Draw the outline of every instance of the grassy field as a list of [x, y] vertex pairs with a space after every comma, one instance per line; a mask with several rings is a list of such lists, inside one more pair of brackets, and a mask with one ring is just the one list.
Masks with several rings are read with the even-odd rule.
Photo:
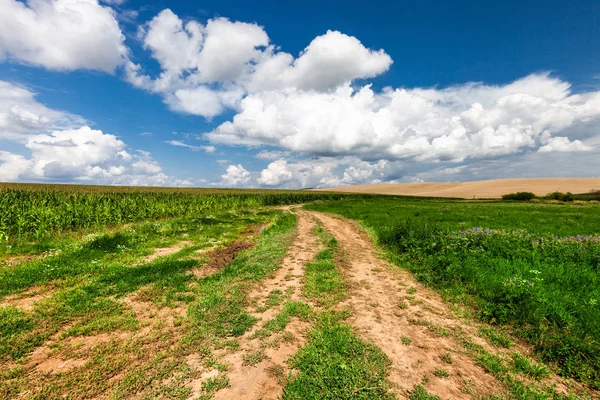
[[364, 226], [388, 252], [394, 263], [412, 272], [419, 280], [443, 293], [447, 299], [468, 305], [477, 317], [498, 329], [502, 328], [533, 345], [541, 360], [554, 364], [562, 375], [574, 377], [596, 388], [600, 388], [600, 230], [600, 206], [591, 204], [520, 203], [408, 200], [382, 199], [329, 202], [308, 205], [308, 209], [334, 213], [361, 221]]
[[[575, 385], [557, 393], [554, 371], [583, 383], [592, 392], [600, 388], [600, 272], [600, 206], [596, 204], [479, 202], [283, 191], [252, 191], [113, 188], [69, 186], [8, 186], [0, 194], [11, 213], [0, 208], [5, 231], [0, 246], [0, 398], [52, 399], [123, 398], [214, 399], [244, 397], [254, 383], [257, 389], [246, 398], [318, 399], [394, 399], [399, 393], [411, 399], [443, 399], [449, 385], [478, 399], [589, 399], [570, 394]], [[423, 286], [394, 275], [401, 269], [410, 271], [422, 283], [439, 292], [464, 318], [482, 323], [477, 334], [492, 347], [482, 347], [453, 324], [447, 325], [429, 307], [431, 299]], [[359, 236], [348, 222], [338, 225], [311, 211], [288, 212], [271, 206], [308, 202], [303, 209], [334, 213], [358, 221], [386, 252], [393, 266], [378, 262], [373, 249], [347, 240]], [[418, 372], [401, 393], [395, 366], [405, 364]], [[487, 372], [501, 382], [477, 395], [472, 382]], [[418, 352], [433, 338], [435, 357], [425, 363]], [[470, 376], [460, 367], [469, 360], [479, 372]], [[375, 324], [382, 324], [382, 335], [364, 333]], [[396, 344], [407, 359], [391, 359]], [[389, 282], [395, 285], [382, 296], [380, 284]], [[359, 262], [364, 251], [373, 254], [366, 265]], [[359, 330], [357, 323], [374, 318]], [[92, 218], [96, 210], [102, 210], [102, 217]], [[535, 350], [533, 358], [522, 346]], [[33, 217], [45, 213], [49, 219]]]

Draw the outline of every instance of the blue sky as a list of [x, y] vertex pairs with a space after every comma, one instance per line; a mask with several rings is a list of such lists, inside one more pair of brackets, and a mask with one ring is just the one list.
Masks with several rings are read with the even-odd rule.
[[24, 2], [5, 0], [0, 7], [0, 181], [63, 182], [106, 184], [267, 187], [316, 187], [389, 182], [447, 181], [540, 176], [599, 176], [600, 120], [600, 4], [596, 1], [510, 1], [491, 3], [468, 1], [327, 1], [282, 2], [262, 1], [143, 2], [139, 1], [47, 0]]

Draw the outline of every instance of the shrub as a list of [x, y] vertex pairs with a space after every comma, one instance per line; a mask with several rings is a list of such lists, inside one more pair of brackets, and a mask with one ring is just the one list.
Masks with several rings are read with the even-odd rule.
[[590, 193], [591, 196], [590, 196], [592, 200], [600, 201], [600, 189], [595, 189], [597, 190], [591, 190]]
[[568, 201], [573, 201], [574, 199], [573, 194], [570, 192], [564, 193], [556, 191], [548, 194], [544, 197], [545, 199], [563, 201], [567, 202]]
[[534, 193], [528, 192], [519, 192], [515, 193], [512, 193], [501, 196], [503, 200], [511, 200], [524, 201], [528, 201], [533, 199], [536, 197]]

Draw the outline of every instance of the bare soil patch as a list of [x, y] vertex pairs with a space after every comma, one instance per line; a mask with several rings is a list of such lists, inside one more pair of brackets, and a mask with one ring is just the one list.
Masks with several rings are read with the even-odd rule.
[[36, 303], [52, 295], [52, 291], [45, 288], [41, 288], [34, 286], [21, 293], [10, 295], [6, 297], [0, 302], [0, 306], [5, 307], [10, 306], [18, 308], [25, 311], [32, 311]]
[[169, 247], [155, 248], [153, 253], [145, 257], [140, 263], [141, 264], [148, 263], [160, 257], [167, 256], [175, 253], [192, 244], [192, 242], [188, 241], [183, 241]]
[[215, 250], [201, 249], [195, 253], [199, 256], [206, 256], [206, 252], [209, 251], [208, 257], [210, 257], [208, 262], [205, 263], [198, 268], [189, 271], [198, 278], [201, 278], [215, 273], [224, 268], [233, 261], [238, 254], [254, 246], [253, 243], [245, 241], [246, 242], [235, 242], [222, 249]]
[[540, 197], [555, 191], [578, 193], [587, 193], [594, 189], [600, 189], [600, 178], [537, 178], [533, 179], [508, 179], [462, 182], [432, 182], [397, 184], [380, 184], [351, 186], [323, 189], [318, 190], [342, 192], [417, 196], [463, 198], [469, 199], [478, 198], [499, 198], [505, 194], [523, 191], [532, 192]]

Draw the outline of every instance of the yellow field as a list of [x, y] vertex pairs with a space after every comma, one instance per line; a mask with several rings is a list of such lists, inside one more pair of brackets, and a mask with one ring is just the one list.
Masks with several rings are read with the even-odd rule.
[[600, 178], [532, 178], [530, 179], [508, 179], [462, 182], [433, 182], [398, 184], [380, 184], [349, 186], [334, 188], [322, 189], [322, 190], [353, 193], [385, 194], [419, 196], [466, 198], [499, 198], [504, 194], [522, 191], [532, 192], [539, 196], [558, 191], [564, 193], [569, 192], [578, 194], [587, 193], [595, 189], [600, 189]]

